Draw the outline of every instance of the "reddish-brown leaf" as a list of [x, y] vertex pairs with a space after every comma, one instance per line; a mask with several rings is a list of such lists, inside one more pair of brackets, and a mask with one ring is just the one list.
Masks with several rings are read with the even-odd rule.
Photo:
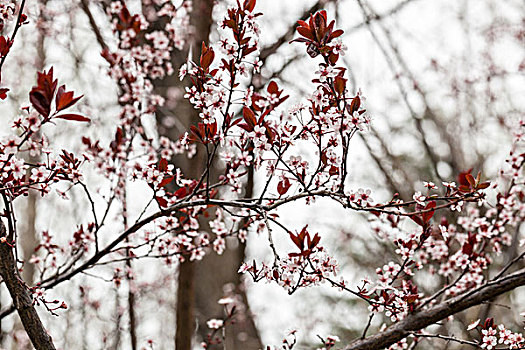
[[355, 96], [352, 100], [352, 101], [349, 108], [350, 110], [349, 109], [350, 114], [352, 114], [358, 110], [360, 106], [360, 98], [359, 96]]
[[329, 41], [330, 41], [340, 36], [344, 33], [344, 31], [339, 29], [340, 30], [336, 30], [331, 33], [329, 37]]
[[174, 194], [177, 199], [180, 199], [184, 197], [188, 194], [188, 188], [186, 187], [182, 187], [178, 189]]
[[31, 91], [29, 95], [30, 97], [30, 101], [33, 107], [39, 113], [45, 117], [49, 115], [50, 111], [50, 107], [49, 102], [46, 98], [43, 92], [36, 87], [34, 87]]
[[[430, 210], [430, 211], [422, 213], [422, 218], [424, 223], [428, 223], [433, 216], [435, 212], [434, 210]], [[424, 210], [428, 210], [436, 207], [436, 203], [435, 201], [431, 201], [425, 206]]]
[[316, 233], [312, 239], [310, 241], [310, 237], [308, 234], [308, 248], [312, 250], [313, 249], [316, 247], [320, 240], [320, 236]]
[[298, 236], [300, 235], [294, 235], [293, 233], [289, 233], [290, 237], [295, 245], [302, 251], [303, 249], [303, 240]]
[[298, 20], [297, 23], [299, 26], [309, 28], [309, 24], [306, 22], [302, 20]]
[[158, 203], [160, 207], [164, 208], [168, 206], [168, 203], [166, 199], [161, 197], [155, 197], [155, 198]]
[[57, 92], [55, 100], [56, 106], [56, 110], [59, 111], [72, 106], [82, 98], [83, 96], [74, 97], [74, 92], [72, 91], [65, 91], [65, 85], [61, 85], [57, 91]]
[[465, 186], [469, 186], [469, 183], [466, 177], [466, 175], [471, 173], [472, 169], [471, 167], [470, 169], [464, 172], [460, 172], [457, 179], [459, 184]]
[[200, 59], [200, 64], [203, 70], [207, 71], [214, 59], [215, 55], [215, 54], [212, 47], [207, 48], [204, 42], [202, 44], [202, 51]]
[[470, 186], [471, 187], [475, 187], [476, 182], [473, 176], [469, 173], [467, 174], [465, 174], [465, 178]]
[[298, 27], [297, 30], [299, 34], [307, 38], [308, 39], [313, 40], [311, 41], [315, 40], [314, 35], [309, 28], [302, 27]]
[[334, 79], [334, 87], [336, 92], [340, 95], [342, 95], [344, 92], [346, 85], [346, 79], [343, 78], [339, 76], [336, 76]]
[[243, 106], [243, 117], [246, 122], [252, 129], [253, 131], [253, 128], [257, 123], [254, 112], [249, 108], [245, 106], [244, 108]]
[[163, 187], [169, 184], [169, 183], [173, 181], [174, 177], [175, 176], [166, 176], [168, 177], [164, 177], [162, 181], [159, 184], [159, 188]]
[[55, 116], [54, 118], [58, 118], [73, 121], [88, 122], [92, 121], [90, 119], [82, 115], [69, 113], [70, 114], [64, 114]]
[[490, 182], [486, 181], [488, 182], [484, 182], [477, 185], [477, 189], [484, 189], [490, 186]]
[[198, 126], [192, 125], [190, 127], [191, 134], [190, 136], [190, 140], [194, 141], [201, 140], [202, 142], [203, 138], [203, 135], [201, 135], [201, 132], [199, 128], [196, 127]]
[[9, 90], [9, 88], [0, 88], [0, 99], [4, 100], [5, 99], [7, 98], [7, 93]]
[[271, 94], [278, 94], [279, 92], [278, 86], [276, 82], [272, 80], [269, 84], [267, 88], [267, 91]]
[[245, 0], [244, 2], [244, 6], [243, 6], [246, 11], [251, 12], [252, 12], [255, 6], [256, 2], [256, 0]]
[[279, 182], [277, 186], [277, 190], [279, 194], [280, 195], [282, 196], [283, 195], [288, 191], [291, 185], [291, 184], [288, 178], [285, 178]]
[[166, 172], [168, 169], [168, 162], [165, 158], [161, 158], [158, 163], [158, 170], [161, 172]]

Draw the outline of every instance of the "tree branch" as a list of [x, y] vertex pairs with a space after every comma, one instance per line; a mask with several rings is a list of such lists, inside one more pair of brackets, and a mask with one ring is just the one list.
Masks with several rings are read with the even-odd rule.
[[[296, 25], [294, 24], [289, 26], [288, 30], [271, 45], [261, 50], [259, 57], [260, 61], [264, 63], [268, 57], [275, 53], [282, 45], [286, 43], [292, 39], [296, 29]], [[319, 10], [327, 3], [335, 0], [319, 0], [312, 6], [308, 9], [305, 10], [300, 18], [302, 20], [307, 20], [311, 14], [313, 14]]]
[[11, 296], [14, 305], [19, 315], [23, 325], [35, 349], [40, 350], [54, 350], [55, 347], [50, 336], [45, 329], [33, 304], [32, 296], [27, 287], [19, 275], [15, 260], [13, 253], [13, 248], [6, 240], [6, 229], [4, 224], [0, 219], [0, 236], [5, 242], [0, 242], [0, 273]]
[[396, 323], [379, 333], [361, 340], [356, 340], [347, 346], [345, 350], [351, 350], [364, 349], [368, 350], [385, 348], [401, 340], [413, 332], [420, 330], [439, 321], [469, 308], [475, 306], [521, 286], [525, 285], [525, 268], [515, 273], [487, 283], [477, 288], [425, 310], [410, 315], [401, 321]]
[[91, 11], [89, 7], [89, 4], [87, 0], [81, 0], [81, 7], [84, 12], [88, 18], [89, 20], [90, 25], [96, 37], [97, 41], [101, 47], [103, 49], [107, 49], [108, 47], [95, 20]]

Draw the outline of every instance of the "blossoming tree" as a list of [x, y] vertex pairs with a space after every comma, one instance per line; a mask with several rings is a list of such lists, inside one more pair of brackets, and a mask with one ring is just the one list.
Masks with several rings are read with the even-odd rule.
[[[120, 114], [110, 142], [78, 134], [84, 148], [78, 153], [56, 148], [45, 136], [45, 127], [69, 123], [90, 123], [91, 117], [74, 112], [73, 108], [82, 98], [58, 83], [53, 68], [38, 73], [36, 83], [29, 93], [29, 105], [23, 108], [10, 125], [11, 133], [0, 142], [1, 189], [3, 209], [0, 225], [0, 274], [13, 304], [2, 311], [2, 317], [16, 311], [35, 349], [55, 349], [53, 339], [43, 325], [35, 306], [57, 316], [67, 308], [67, 300], [50, 299], [47, 294], [55, 287], [106, 265], [113, 267], [112, 281], [118, 285], [131, 276], [130, 262], [153, 258], [172, 266], [199, 260], [206, 254], [223, 254], [227, 240], [247, 241], [252, 231], [266, 236], [271, 256], [267, 261], [246, 261], [238, 272], [256, 282], [265, 281], [277, 284], [291, 294], [323, 283], [364, 303], [371, 313], [360, 337], [342, 345], [336, 335], [320, 335], [320, 348], [371, 349], [403, 349], [431, 338], [489, 349], [524, 348], [525, 342], [518, 329], [510, 329], [491, 317], [470, 324], [471, 341], [436, 332], [431, 326], [448, 320], [455, 315], [525, 285], [525, 269], [517, 268], [525, 254], [523, 249], [496, 274], [486, 273], [499, 253], [518, 243], [520, 225], [525, 215], [523, 132], [525, 124], [521, 122], [514, 136], [515, 142], [499, 180], [485, 181], [470, 169], [439, 185], [425, 181], [426, 193], [416, 192], [410, 200], [402, 200], [394, 193], [389, 201], [375, 202], [370, 189], [355, 189], [348, 179], [352, 142], [357, 134], [366, 132], [371, 121], [365, 109], [362, 93], [350, 94], [348, 73], [340, 58], [346, 48], [339, 39], [343, 34], [323, 10], [311, 14], [307, 21], [299, 21], [293, 45], [305, 44], [307, 54], [318, 63], [319, 70], [311, 74], [315, 90], [290, 108], [283, 107], [289, 96], [274, 79], [258, 92], [241, 78], [260, 69], [256, 0], [237, 1], [220, 22], [222, 37], [215, 43], [202, 43], [196, 60], [189, 59], [179, 70], [179, 78], [192, 81], [185, 96], [199, 113], [200, 120], [178, 139], [150, 136], [144, 123], [165, 101], [153, 92], [154, 80], [174, 73], [169, 53], [184, 42], [189, 2], [157, 1], [156, 16], [163, 18], [162, 27], [151, 28], [145, 17], [131, 12], [124, 1], [112, 1], [108, 9], [118, 46], [113, 50], [105, 46], [102, 53], [119, 88]], [[304, 202], [312, 206], [322, 197], [349, 211], [363, 212], [373, 220], [374, 233], [388, 242], [397, 255], [395, 260], [379, 262], [375, 278], [364, 278], [356, 286], [338, 274], [337, 258], [323, 244], [324, 232], [314, 232], [306, 225], [288, 227], [276, 213], [279, 208]], [[22, 236], [17, 233], [17, 222], [24, 219], [15, 209], [16, 200], [32, 191], [47, 199], [56, 188], [63, 197], [76, 188], [81, 190], [91, 211], [78, 225], [66, 247], [56, 243], [52, 232], [44, 232], [32, 262], [37, 264], [41, 275], [34, 285], [27, 285], [19, 274], [25, 263], [16, 253]], [[209, 334], [200, 345], [206, 349], [223, 345], [226, 329], [236, 322], [244, 303], [233, 293], [217, 301], [224, 307], [224, 317], [208, 320]], [[18, 33], [27, 21], [22, 0], [17, 8], [13, 3], [1, 4], [1, 14], [13, 32], [0, 38], [0, 70]], [[265, 176], [261, 191], [246, 197], [241, 189], [251, 168]], [[170, 162], [176, 154], [188, 157], [201, 171], [191, 178]], [[423, 275], [436, 281], [431, 293], [422, 293], [416, 277]], [[274, 236], [286, 235], [295, 249], [288, 251], [275, 244]], [[375, 315], [384, 319], [384, 326], [374, 334], [368, 334]], [[145, 183], [148, 189], [138, 194], [131, 193], [129, 183]], [[128, 209], [131, 199], [139, 201], [142, 211], [133, 216]], [[41, 154], [41, 161], [32, 164], [21, 157], [25, 153]], [[97, 172], [104, 181], [89, 183], [87, 173]], [[283, 348], [292, 349], [296, 343], [293, 335], [283, 341]], [[300, 154], [300, 146], [315, 150], [311, 155]], [[9, 87], [1, 87], [0, 99], [9, 96]], [[211, 166], [218, 159], [223, 163], [222, 169]], [[110, 216], [117, 218], [118, 224], [109, 224]], [[103, 205], [96, 197], [103, 193]], [[194, 319], [185, 320], [190, 327]]]

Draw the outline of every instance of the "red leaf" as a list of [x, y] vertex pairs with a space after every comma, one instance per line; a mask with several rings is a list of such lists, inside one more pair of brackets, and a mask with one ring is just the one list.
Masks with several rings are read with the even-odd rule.
[[290, 237], [295, 245], [302, 251], [304, 246], [303, 244], [304, 240], [299, 237], [299, 235], [294, 235], [293, 233], [289, 233]]
[[331, 50], [328, 60], [329, 58], [329, 62], [332, 66], [335, 65], [339, 57], [339, 54], [336, 54], [332, 51]]
[[462, 253], [463, 253], [470, 256], [472, 254], [473, 250], [473, 245], [467, 242], [463, 245], [462, 249]]
[[61, 114], [63, 115], [58, 115], [54, 117], [57, 118], [73, 121], [88, 122], [92, 121], [90, 119], [81, 115], [77, 114]]
[[475, 180], [473, 176], [469, 173], [470, 174], [465, 174], [465, 178], [470, 186], [471, 187], [475, 187]]
[[423, 226], [423, 223], [419, 215], [410, 215], [409, 217], [415, 222], [419, 225], [422, 226]]
[[166, 159], [162, 158], [159, 160], [158, 169], [158, 170], [162, 172], [166, 172], [168, 169], [168, 161]]
[[195, 141], [197, 140], [197, 138], [202, 141], [203, 140], [203, 136], [201, 134], [200, 130], [196, 126], [192, 125], [190, 126], [190, 130], [192, 133], [190, 136], [190, 140]]
[[349, 108], [350, 108], [349, 113], [352, 114], [359, 109], [360, 105], [360, 98], [361, 97], [357, 96], [353, 98]]
[[276, 82], [275, 84], [275, 81], [271, 81], [268, 86], [267, 89], [267, 91], [271, 94], [278, 94], [279, 92], [278, 86]]
[[458, 176], [458, 183], [461, 185], [465, 186], [469, 186], [469, 182], [466, 177], [466, 175], [471, 173], [472, 169], [471, 167], [470, 169], [464, 172], [461, 172]]
[[[422, 218], [424, 223], [428, 223], [434, 214], [435, 212], [434, 210], [430, 210], [430, 211], [422, 213]], [[425, 206], [424, 210], [426, 210], [437, 207], [436, 206], [436, 202], [435, 201], [431, 201]]]
[[466, 185], [462, 185], [458, 187], [459, 191], [465, 193], [470, 192], [471, 190], [470, 186]]
[[483, 326], [485, 329], [492, 328], [494, 324], [494, 318], [487, 318], [485, 321]]
[[163, 187], [167, 185], [171, 182], [173, 181], [174, 177], [175, 176], [167, 176], [169, 177], [164, 177], [162, 181], [160, 182], [159, 187], [159, 188]]
[[213, 61], [215, 56], [215, 55], [212, 47], [206, 47], [205, 43], [203, 41], [202, 46], [202, 50], [200, 60], [200, 64], [202, 68], [206, 72]]
[[309, 27], [308, 23], [302, 20], [298, 20], [297, 23], [299, 26], [309, 28]]
[[7, 55], [12, 44], [12, 42], [4, 37], [5, 36], [0, 36], [0, 56], [2, 56], [2, 57]]
[[280, 195], [282, 196], [283, 195], [288, 191], [291, 185], [291, 184], [288, 178], [285, 178], [279, 182], [277, 186], [277, 190], [279, 194]]
[[340, 30], [336, 30], [331, 33], [329, 37], [329, 41], [330, 41], [340, 36], [344, 33], [344, 31], [339, 29]]
[[242, 50], [242, 55], [245, 56], [246, 56], [251, 53], [257, 50], [257, 47], [256, 46], [253, 46], [249, 47], [244, 47]]
[[490, 186], [490, 182], [484, 182], [482, 183], [481, 183], [477, 185], [477, 189], [484, 189]]
[[63, 86], [60, 86], [57, 92], [55, 100], [56, 106], [56, 110], [59, 111], [72, 106], [82, 98], [83, 96], [74, 97], [74, 92], [72, 91], [65, 91], [65, 85], [61, 85]]
[[210, 140], [214, 138], [216, 136], [217, 132], [217, 123], [215, 120], [214, 123], [209, 124], [205, 124], [205, 135], [208, 140]]
[[4, 100], [5, 99], [7, 98], [7, 93], [9, 90], [9, 88], [0, 88], [0, 99]]
[[339, 95], [342, 95], [344, 92], [346, 84], [346, 79], [343, 78], [339, 76], [336, 76], [334, 80], [334, 84], [335, 90]]
[[177, 199], [180, 199], [184, 197], [188, 194], [188, 188], [186, 186], [178, 189], [174, 194]]
[[335, 166], [332, 165], [329, 170], [329, 175], [333, 176], [339, 174], [339, 168]]
[[249, 12], [252, 12], [255, 6], [256, 2], [256, 0], [245, 0], [244, 5], [244, 9]]
[[56, 89], [57, 84], [57, 80], [53, 80], [53, 67], [47, 72], [45, 71], [37, 73], [37, 85], [32, 88], [29, 94], [31, 103], [36, 110], [45, 117], [49, 115], [51, 107], [51, 103]]
[[254, 112], [249, 108], [245, 106], [244, 108], [243, 106], [243, 115], [244, 119], [246, 122], [252, 129], [253, 131], [253, 128], [257, 123]]
[[46, 117], [48, 116], [50, 112], [50, 108], [49, 103], [42, 92], [35, 87], [34, 87], [30, 93], [30, 101], [33, 106], [37, 112]]
[[299, 34], [311, 40], [315, 40], [314, 36], [310, 29], [308, 28], [302, 27], [298, 27], [297, 30]]
[[161, 208], [162, 206], [163, 208], [168, 206], [168, 203], [166, 199], [161, 197], [155, 197], [155, 198]]
[[308, 244], [308, 248], [311, 250], [316, 247], [320, 240], [320, 236], [316, 233], [311, 241], [310, 240], [310, 236], [308, 236], [308, 240], [309, 240]]

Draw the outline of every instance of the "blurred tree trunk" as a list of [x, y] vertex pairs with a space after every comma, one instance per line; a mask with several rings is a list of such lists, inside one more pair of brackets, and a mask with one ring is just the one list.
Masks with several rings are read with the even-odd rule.
[[[192, 262], [186, 261], [180, 264], [178, 276], [177, 305], [176, 317], [177, 327], [175, 345], [177, 350], [190, 350], [196, 328], [200, 337], [205, 337], [209, 330], [206, 326], [206, 321], [211, 318], [221, 317], [223, 312], [222, 308], [217, 302], [223, 295], [223, 287], [227, 284], [239, 285], [240, 281], [237, 271], [244, 257], [244, 245], [239, 244], [235, 247], [228, 249], [220, 256], [213, 253], [207, 254], [203, 260], [198, 262]], [[187, 82], [180, 82], [176, 74], [155, 83], [155, 91], [162, 96], [176, 96], [172, 100], [168, 98], [166, 106], [158, 110], [157, 117], [159, 134], [166, 136], [173, 140], [177, 140], [185, 131], [189, 130], [189, 126], [198, 122], [199, 118], [198, 112], [183, 97]], [[203, 41], [208, 42], [213, 22], [212, 14], [215, 0], [194, 0], [190, 21], [193, 28], [193, 34], [182, 51], [174, 51], [172, 59], [173, 65], [176, 70], [186, 62], [190, 49], [195, 60], [200, 54], [200, 48]], [[229, 327], [227, 341], [227, 348], [247, 350], [258, 349], [262, 347], [253, 319], [247, 314], [245, 318], [241, 314], [239, 321]], [[206, 155], [202, 149], [198, 149], [197, 153], [192, 159], [188, 159], [184, 156], [176, 157], [173, 162], [182, 169], [184, 175], [189, 178], [199, 178], [205, 169], [206, 163]], [[217, 165], [213, 163], [210, 183], [217, 179]], [[241, 287], [240, 293], [246, 302], [246, 296]], [[247, 189], [251, 194], [251, 187]]]

